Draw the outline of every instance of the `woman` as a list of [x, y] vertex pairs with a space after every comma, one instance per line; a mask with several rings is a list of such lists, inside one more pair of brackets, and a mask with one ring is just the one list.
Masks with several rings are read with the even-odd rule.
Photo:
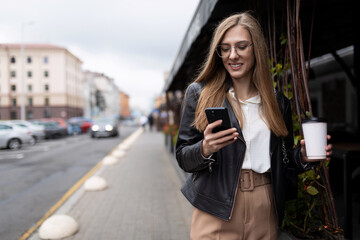
[[[284, 201], [289, 189], [287, 176], [310, 169], [316, 163], [308, 163], [303, 140], [301, 149], [292, 149], [293, 144], [291, 110], [289, 101], [280, 93], [274, 91], [268, 64], [268, 51], [260, 25], [254, 17], [245, 12], [228, 17], [219, 24], [214, 33], [207, 59], [199, 75], [186, 91], [176, 149], [176, 158], [181, 168], [192, 175], [180, 190], [195, 208], [192, 219], [191, 230], [191, 239], [277, 239], [278, 226], [282, 221], [284, 213]], [[205, 108], [222, 106], [227, 108], [233, 128], [214, 133], [213, 129], [221, 124], [221, 120], [208, 124], [205, 114]], [[331, 156], [331, 145], [327, 145], [327, 155]]]

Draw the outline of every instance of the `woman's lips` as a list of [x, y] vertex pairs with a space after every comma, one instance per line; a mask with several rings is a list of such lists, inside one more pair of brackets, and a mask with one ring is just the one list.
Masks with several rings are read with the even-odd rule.
[[237, 64], [229, 64], [232, 70], [236, 70], [240, 69], [243, 64], [241, 63]]

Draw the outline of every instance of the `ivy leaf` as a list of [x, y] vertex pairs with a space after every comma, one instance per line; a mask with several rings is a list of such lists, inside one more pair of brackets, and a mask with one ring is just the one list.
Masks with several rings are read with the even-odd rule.
[[277, 72], [280, 72], [282, 70], [283, 66], [281, 63], [278, 63], [278, 65], [277, 63], [275, 67]]
[[307, 110], [305, 114], [307, 117], [311, 117], [309, 110], [308, 112]]
[[316, 188], [312, 186], [308, 186], [306, 189], [307, 193], [308, 193], [313, 196], [317, 195], [319, 192]]
[[294, 139], [294, 145], [297, 146], [301, 139], [301, 135], [297, 135], [299, 136], [295, 136]]
[[277, 82], [275, 81], [273, 81], [273, 87], [276, 88], [277, 86]]

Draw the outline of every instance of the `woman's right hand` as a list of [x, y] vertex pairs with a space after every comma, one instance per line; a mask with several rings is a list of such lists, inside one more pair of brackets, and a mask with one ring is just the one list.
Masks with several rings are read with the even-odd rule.
[[213, 134], [213, 129], [216, 127], [221, 125], [222, 121], [223, 120], [218, 120], [210, 124], [208, 124], [204, 132], [204, 139], [202, 143], [202, 154], [204, 157], [208, 157], [212, 154], [218, 151], [222, 148], [236, 141], [239, 134], [236, 128], [232, 128], [214, 133]]

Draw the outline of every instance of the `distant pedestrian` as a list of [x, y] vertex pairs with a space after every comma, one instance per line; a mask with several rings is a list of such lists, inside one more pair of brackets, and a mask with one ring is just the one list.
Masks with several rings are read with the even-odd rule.
[[148, 120], [150, 131], [152, 131], [153, 124], [154, 122], [154, 118], [152, 113], [150, 113], [148, 117]]
[[[268, 63], [268, 51], [260, 25], [254, 17], [246, 12], [228, 17], [218, 25], [213, 36], [208, 55], [200, 73], [192, 84], [187, 89], [181, 112], [182, 114], [176, 149], [176, 157], [180, 167], [185, 171], [193, 173], [180, 190], [195, 208], [192, 216], [191, 231], [191, 240], [208, 240], [223, 239], [230, 240], [277, 239], [279, 225], [283, 220], [285, 199], [291, 189], [296, 191], [296, 184], [289, 189], [287, 176], [292, 175], [296, 178], [296, 174], [309, 169], [317, 163], [310, 163], [306, 155], [303, 139], [300, 148], [292, 149], [294, 143], [290, 102], [283, 94], [274, 90]], [[228, 110], [232, 128], [213, 133], [213, 129], [221, 124], [220, 120], [208, 124], [205, 114], [205, 108], [225, 106]], [[331, 154], [331, 144], [326, 147], [328, 160]]]
[[140, 118], [140, 123], [143, 129], [145, 130], [148, 120], [149, 119], [145, 116], [143, 114]]

